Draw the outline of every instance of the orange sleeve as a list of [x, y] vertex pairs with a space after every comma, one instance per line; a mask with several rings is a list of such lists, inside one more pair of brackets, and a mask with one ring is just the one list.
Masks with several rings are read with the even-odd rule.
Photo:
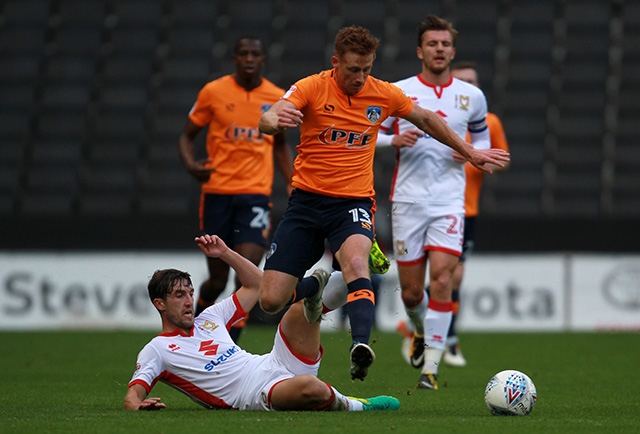
[[[465, 195], [465, 217], [476, 217], [479, 213], [479, 206], [481, 190], [484, 173], [474, 167], [469, 163], [465, 163], [466, 182]], [[507, 139], [501, 122], [497, 115], [489, 112], [486, 117], [490, 135], [491, 148], [498, 148], [507, 151], [509, 150]], [[467, 141], [470, 142], [469, 136], [467, 134]]]
[[490, 132], [491, 148], [496, 148], [504, 150], [508, 152], [509, 148], [503, 126], [498, 116], [493, 113], [487, 113], [487, 122]]
[[189, 113], [189, 119], [195, 124], [201, 127], [203, 127], [211, 122], [213, 114], [211, 107], [212, 105], [213, 94], [211, 85], [207, 83], [200, 91], [194, 104]]

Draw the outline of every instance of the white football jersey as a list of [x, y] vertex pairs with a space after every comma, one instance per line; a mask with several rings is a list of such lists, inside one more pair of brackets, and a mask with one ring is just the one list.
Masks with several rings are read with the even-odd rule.
[[188, 336], [178, 331], [170, 334], [161, 334], [152, 339], [139, 353], [135, 372], [129, 384], [141, 384], [149, 392], [157, 381], [162, 381], [181, 391], [200, 404], [208, 408], [235, 409], [247, 409], [248, 404], [243, 401], [247, 390], [253, 390], [253, 386], [244, 383], [251, 378], [248, 374], [254, 370], [251, 365], [257, 360], [266, 357], [248, 353], [233, 342], [227, 330], [233, 324], [244, 316], [244, 312], [234, 295], [208, 308], [196, 318], [191, 334]]
[[[453, 160], [453, 149], [424, 134], [414, 146], [397, 149], [396, 167], [392, 183], [390, 199], [395, 202], [421, 202], [436, 205], [444, 205], [452, 212], [459, 212], [464, 209], [465, 171], [464, 165]], [[418, 75], [393, 83], [398, 86], [420, 106], [441, 116], [451, 128], [464, 140], [469, 130], [473, 146], [479, 149], [490, 149], [490, 137], [486, 123], [487, 103], [483, 92], [477, 87], [452, 77], [448, 84], [437, 86], [427, 83]], [[383, 122], [381, 130], [389, 133], [398, 134], [410, 129], [416, 129], [415, 125], [401, 118], [388, 118]]]

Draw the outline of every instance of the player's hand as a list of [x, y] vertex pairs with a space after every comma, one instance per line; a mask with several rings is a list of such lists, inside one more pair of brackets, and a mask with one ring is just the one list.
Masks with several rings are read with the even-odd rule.
[[142, 410], [151, 411], [160, 410], [164, 408], [166, 408], [166, 404], [165, 404], [161, 402], [161, 398], [147, 398], [141, 402], [138, 408], [138, 410]]
[[478, 169], [491, 174], [496, 167], [503, 168], [510, 162], [510, 154], [502, 149], [491, 148], [493, 149], [476, 150], [474, 149], [470, 156], [469, 161], [472, 165]]
[[412, 129], [404, 132], [398, 135], [394, 135], [391, 142], [392, 146], [397, 148], [408, 147], [413, 147], [419, 138], [424, 136], [426, 134], [422, 131], [417, 129]]
[[453, 160], [458, 163], [464, 163], [467, 161], [465, 157], [463, 156], [458, 152], [454, 150], [452, 153]]
[[199, 248], [208, 256], [216, 258], [221, 256], [228, 248], [222, 239], [215, 235], [210, 235], [206, 234], [195, 238], [195, 240]]
[[187, 170], [198, 182], [203, 183], [208, 181], [210, 177], [212, 172], [217, 169], [214, 167], [206, 167], [213, 161], [210, 159], [202, 159], [194, 162]]
[[298, 110], [293, 108], [287, 107], [283, 107], [279, 114], [278, 119], [278, 128], [295, 128], [302, 124], [303, 120], [302, 119], [304, 115]]

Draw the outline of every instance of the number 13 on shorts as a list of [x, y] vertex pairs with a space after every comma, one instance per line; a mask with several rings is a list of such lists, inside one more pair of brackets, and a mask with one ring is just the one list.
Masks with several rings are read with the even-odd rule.
[[354, 208], [349, 211], [352, 217], [354, 223], [360, 222], [363, 228], [370, 230], [373, 230], [373, 225], [371, 219], [370, 213], [366, 209], [360, 208]]

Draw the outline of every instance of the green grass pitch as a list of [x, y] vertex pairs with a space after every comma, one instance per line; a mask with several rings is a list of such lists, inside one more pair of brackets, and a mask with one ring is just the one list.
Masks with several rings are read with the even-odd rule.
[[[419, 371], [408, 366], [399, 355], [400, 339], [397, 334], [374, 331], [371, 343], [378, 356], [365, 382], [351, 382], [348, 372], [348, 333], [323, 333], [325, 355], [319, 376], [345, 394], [362, 397], [389, 394], [400, 398], [401, 408], [396, 412], [327, 413], [207, 411], [164, 384], [157, 384], [151, 395], [162, 397], [168, 408], [158, 412], [126, 412], [122, 410], [123, 398], [133, 370], [137, 353], [155, 333], [149, 332], [0, 332], [2, 347], [0, 359], [0, 433], [259, 433], [263, 434], [302, 433], [518, 433], [630, 433], [640, 431], [640, 333], [620, 333], [462, 334], [461, 339], [468, 366], [464, 368], [441, 367], [439, 391], [415, 390]], [[518, 369], [528, 374], [536, 384], [539, 400], [532, 413], [525, 417], [496, 417], [491, 415], [483, 400], [484, 387], [493, 374], [504, 369]], [[274, 331], [272, 326], [249, 325], [242, 338], [243, 347], [255, 353], [270, 350]]]

